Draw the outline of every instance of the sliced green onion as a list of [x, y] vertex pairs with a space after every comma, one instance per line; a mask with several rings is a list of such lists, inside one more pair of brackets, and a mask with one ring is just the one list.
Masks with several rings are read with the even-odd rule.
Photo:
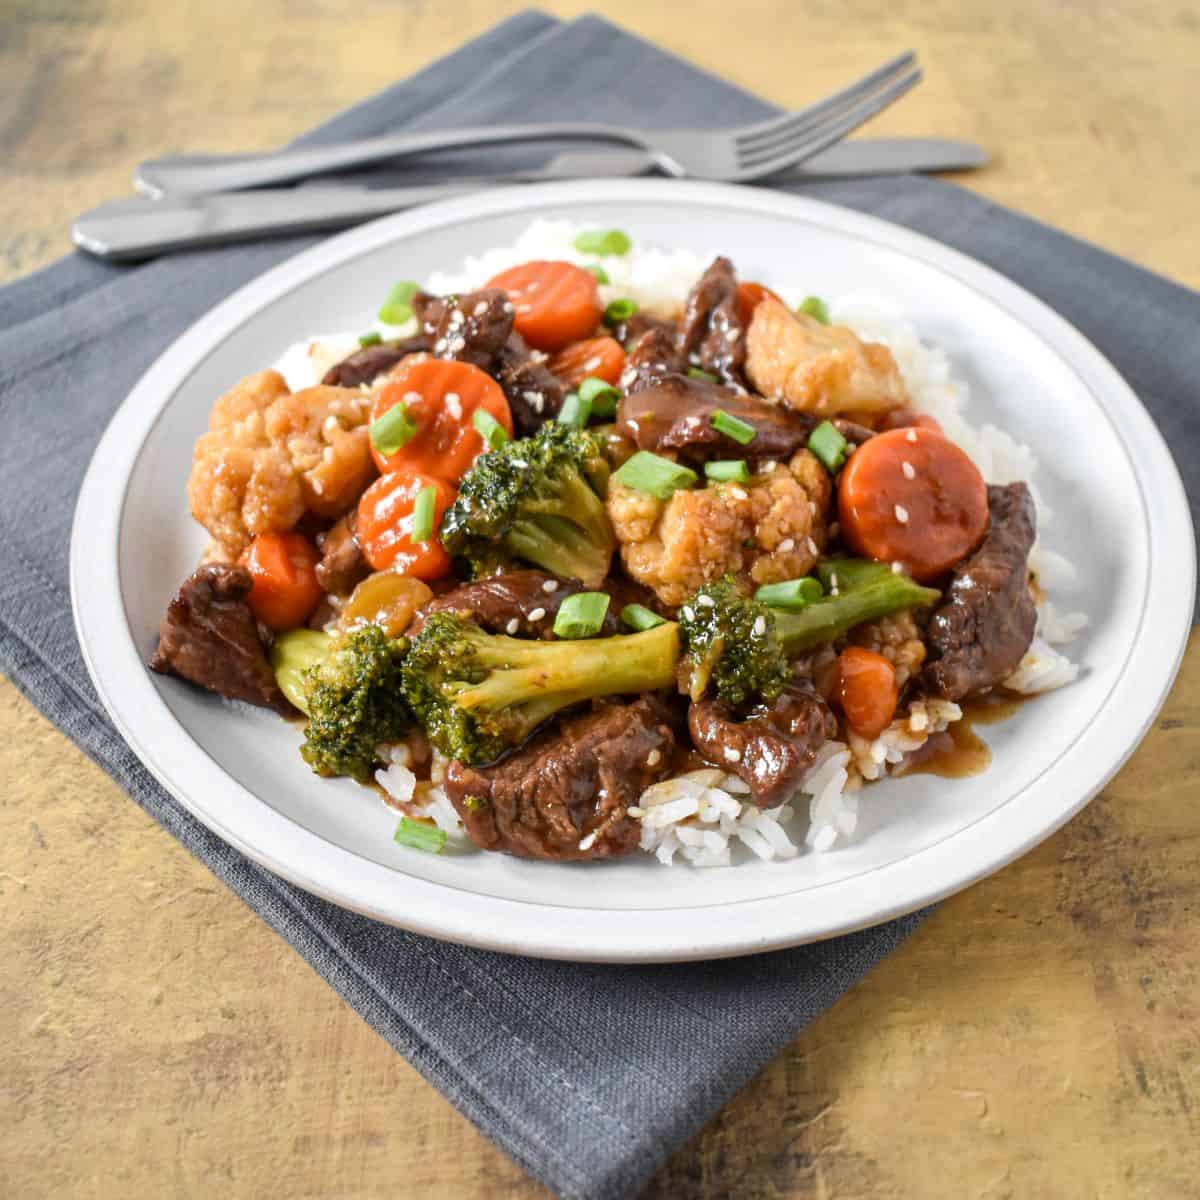
[[894, 575], [890, 564], [852, 558], [827, 558], [818, 563], [817, 573], [823, 585], [832, 592], [848, 592], [885, 581]]
[[415, 543], [427, 543], [433, 538], [436, 490], [434, 486], [429, 485], [422, 488], [418, 494], [414, 503], [410, 540]]
[[472, 418], [472, 424], [490, 449], [496, 450], [508, 442], [509, 436], [503, 425], [492, 416], [486, 409], [479, 407], [474, 412]]
[[444, 847], [447, 839], [447, 833], [437, 827], [403, 816], [396, 830], [393, 840], [398, 844], [430, 853], [440, 853]]
[[615, 416], [618, 403], [621, 397], [620, 391], [604, 380], [596, 377], [586, 377], [579, 386], [578, 393], [581, 399], [590, 403], [592, 416], [606, 418]]
[[826, 325], [830, 324], [830, 316], [827, 305], [819, 296], [809, 296], [804, 299], [798, 308], [799, 312], [812, 317], [822, 324]]
[[591, 412], [591, 402], [587, 400], [579, 393], [571, 392], [565, 398], [556, 419], [560, 423], [570, 426], [576, 429], [582, 429], [587, 425]]
[[787, 581], [764, 585], [756, 591], [754, 599], [770, 607], [793, 611], [797, 611], [822, 598], [824, 593], [819, 581], [811, 576]]
[[747, 445], [754, 439], [756, 432], [753, 426], [718, 408], [712, 415], [711, 424], [719, 432], [741, 445]]
[[632, 317], [638, 310], [638, 306], [635, 301], [629, 298], [619, 298], [610, 302], [604, 312], [604, 322], [609, 325], [615, 325]]
[[583, 592], [568, 596], [562, 603], [555, 618], [553, 629], [556, 636], [570, 639], [594, 637], [601, 630], [610, 602], [609, 594], [600, 592]]
[[627, 605], [621, 610], [620, 617], [622, 622], [627, 626], [638, 632], [649, 630], [665, 623], [663, 618], [645, 606], [636, 603]]
[[387, 325], [402, 325], [412, 317], [411, 300], [420, 289], [417, 283], [410, 281], [402, 281], [393, 286], [378, 313], [378, 319]]
[[637, 451], [612, 476], [613, 480], [633, 489], [651, 494], [662, 500], [668, 499], [675, 491], [693, 486], [699, 478], [694, 471], [648, 451]]
[[370, 425], [369, 434], [372, 444], [380, 454], [387, 456], [395, 453], [412, 439], [418, 431], [418, 424], [411, 416], [404, 402], [399, 402]]
[[377, 331], [370, 331], [358, 337], [359, 346], [364, 348], [381, 344], [382, 340], [382, 335]]
[[695, 366], [689, 366], [687, 370], [687, 375], [692, 378], [704, 379], [714, 383], [719, 382], [718, 376], [711, 372]]
[[614, 229], [610, 230], [592, 230], [581, 232], [574, 240], [574, 248], [581, 253], [595, 254], [602, 256], [624, 256], [632, 247], [632, 240], [622, 231]]
[[606, 271], [600, 266], [595, 264], [584, 265], [583, 269], [587, 271], [593, 275], [599, 284], [606, 285], [610, 284], [610, 278]]
[[822, 463], [830, 473], [836, 472], [845, 462], [849, 444], [847, 440], [829, 420], [823, 420], [811, 433], [807, 442], [807, 447]]
[[708, 479], [718, 482], [733, 482], [744, 483], [750, 480], [750, 472], [746, 460], [718, 460], [705, 463], [704, 468], [705, 475]]

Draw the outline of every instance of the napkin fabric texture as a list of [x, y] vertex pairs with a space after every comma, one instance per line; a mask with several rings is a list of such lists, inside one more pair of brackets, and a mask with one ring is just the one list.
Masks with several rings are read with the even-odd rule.
[[[0, 667], [42, 711], [120, 782], [137, 801], [298, 950], [378, 1032], [522, 1167], [561, 1196], [592, 1199], [634, 1196], [660, 1164], [805, 1026], [905, 937], [921, 914], [818, 945], [743, 959], [683, 965], [620, 967], [544, 962], [442, 944], [373, 922], [313, 897], [245, 859], [194, 819], [158, 786], [110, 725], [89, 682], [73, 632], [66, 579], [71, 507], [93, 447], [116, 407], [152, 361], [199, 316], [238, 287], [315, 240], [297, 238], [175, 256], [134, 267], [109, 266], [77, 254], [0, 291], [0, 413], [13, 435], [0, 440]], [[770, 106], [593, 16], [563, 24], [531, 9], [300, 139], [313, 143], [394, 131], [522, 120], [532, 100], [561, 117], [671, 126], [728, 126], [767, 115]], [[1200, 296], [936, 179], [896, 178], [791, 183], [789, 189], [877, 215], [938, 238], [1010, 275], [1068, 317], [1111, 358], [1152, 411], [1173, 447], [1200, 448]], [[459, 170], [544, 156], [546, 147], [459, 153], [451, 164]], [[1179, 455], [1193, 503], [1200, 492], [1200, 455]]]

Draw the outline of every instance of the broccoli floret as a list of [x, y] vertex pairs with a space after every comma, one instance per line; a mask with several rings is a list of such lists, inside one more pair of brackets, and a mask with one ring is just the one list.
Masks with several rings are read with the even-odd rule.
[[729, 576], [697, 590], [680, 609], [681, 639], [685, 649], [686, 689], [693, 700], [699, 700], [711, 686], [720, 699], [734, 707], [758, 699], [771, 700], [778, 696], [788, 678], [788, 665], [777, 638], [772, 610], [744, 595], [733, 577]]
[[489, 762], [526, 739], [540, 723], [567, 706], [607, 695], [643, 692], [673, 686], [679, 657], [678, 627], [670, 622], [641, 633], [606, 638], [536, 641], [489, 634], [454, 614], [438, 613], [430, 617], [412, 643], [402, 670], [404, 693], [415, 716], [435, 746], [445, 754], [471, 766]]
[[398, 740], [412, 726], [412, 715], [404, 699], [401, 686], [401, 666], [407, 647], [407, 639], [389, 639], [379, 626], [368, 625], [338, 641], [329, 656], [308, 671], [304, 680], [306, 709], [310, 717], [301, 754], [317, 774], [324, 776], [348, 775], [361, 782], [368, 782], [377, 760], [377, 746]]
[[532, 438], [511, 442], [482, 456], [460, 484], [458, 498], [445, 514], [439, 536], [448, 553], [466, 561], [478, 577], [490, 573], [506, 558], [520, 558], [557, 575], [581, 580], [588, 587], [598, 586], [607, 573], [616, 540], [600, 494], [606, 485], [608, 467], [598, 438], [558, 422], [548, 422]]

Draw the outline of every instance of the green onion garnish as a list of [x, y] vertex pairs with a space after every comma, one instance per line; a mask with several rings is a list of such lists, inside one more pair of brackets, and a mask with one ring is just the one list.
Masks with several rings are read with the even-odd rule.
[[611, 281], [609, 276], [605, 270], [599, 265], [592, 264], [586, 265], [582, 268], [594, 276], [598, 284], [608, 285]]
[[716, 430], [741, 445], [747, 445], [754, 439], [756, 432], [753, 426], [727, 413], [723, 410], [718, 409], [712, 414], [711, 423]]
[[826, 325], [830, 324], [830, 316], [827, 305], [819, 296], [809, 296], [804, 299], [800, 305], [798, 311], [812, 317], [822, 324]]
[[447, 839], [446, 832], [436, 827], [403, 816], [394, 835], [395, 843], [431, 853], [440, 853], [444, 847]]
[[704, 469], [705, 475], [708, 479], [719, 482], [733, 482], [744, 483], [750, 480], [750, 472], [746, 460], [719, 460], [705, 463]]
[[596, 377], [588, 377], [583, 380], [578, 389], [579, 398], [590, 403], [592, 416], [606, 418], [615, 416], [618, 403], [621, 397], [620, 392], [604, 380]]
[[639, 310], [636, 302], [629, 298], [618, 298], [609, 303], [604, 312], [604, 322], [609, 325], [615, 325], [632, 317]]
[[472, 417], [473, 426], [490, 449], [495, 450], [506, 444], [509, 439], [508, 434], [503, 425], [498, 421], [485, 409], [481, 407], [475, 410]]
[[418, 431], [418, 424], [411, 416], [406, 405], [402, 402], [396, 404], [370, 425], [369, 434], [372, 444], [381, 455], [388, 456], [395, 453], [412, 439]]
[[830, 473], [836, 472], [845, 462], [849, 444], [847, 440], [829, 420], [823, 420], [811, 433], [807, 442], [807, 447], [822, 463]]
[[687, 375], [692, 378], [704, 379], [714, 383], [719, 382], [718, 376], [701, 368], [694, 366], [689, 366], [687, 370]]
[[620, 616], [622, 623], [638, 632], [649, 630], [665, 623], [664, 619], [645, 606], [636, 603], [627, 605], [621, 610]]
[[433, 538], [436, 489], [430, 484], [420, 490], [414, 503], [410, 540], [415, 543], [427, 543]]
[[632, 489], [648, 493], [666, 501], [675, 491], [690, 487], [697, 482], [698, 477], [694, 471], [648, 451], [637, 451], [613, 474], [612, 479]]
[[592, 230], [581, 232], [574, 240], [574, 248], [581, 253], [595, 254], [602, 256], [624, 256], [632, 247], [632, 240], [622, 231], [614, 229], [610, 230]]
[[797, 611], [820, 599], [823, 595], [823, 590], [819, 581], [811, 576], [798, 579], [764, 585], [757, 589], [754, 600], [771, 607], [791, 611]]
[[417, 283], [410, 281], [402, 281], [393, 286], [378, 313], [378, 319], [387, 325], [402, 325], [412, 317], [411, 300], [420, 289]]
[[601, 630], [610, 602], [609, 594], [599, 592], [585, 592], [570, 595], [562, 602], [554, 621], [553, 632], [560, 638], [585, 638], [594, 636]]
[[377, 331], [370, 331], [358, 337], [359, 346], [364, 348], [381, 344], [382, 340], [382, 335]]
[[576, 429], [581, 429], [586, 426], [591, 414], [591, 401], [587, 400], [579, 393], [571, 392], [565, 398], [556, 419], [558, 422]]

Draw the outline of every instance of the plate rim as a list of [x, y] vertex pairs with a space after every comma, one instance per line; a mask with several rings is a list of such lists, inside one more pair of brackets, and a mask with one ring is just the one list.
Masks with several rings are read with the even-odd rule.
[[[1179, 472], [1153, 419], [1114, 366], [1065, 318], [1013, 281], [969, 256], [891, 222], [811, 198], [732, 185], [657, 179], [569, 181], [492, 190], [378, 219], [303, 250], [248, 282], [199, 318], [156, 359], [117, 408], [93, 453], [77, 501], [70, 543], [70, 589], [75, 627], [84, 660], [102, 703], [122, 736], [161, 785], [208, 828], [267, 870], [343, 907], [425, 935], [492, 950], [565, 960], [631, 963], [728, 957], [788, 947], [853, 931], [917, 910], [1001, 869], [1060, 828], [1102, 789], [1139, 745], [1171, 688], [1186, 649], [1194, 600], [1196, 563], [1190, 513]], [[1086, 732], [1038, 779], [962, 830], [871, 873], [903, 880], [915, 873], [939, 881], [896, 888], [896, 903], [831, 904], [837, 918], [815, 919], [788, 907], [794, 892], [698, 907], [635, 910], [638, 921], [612, 921], [613, 909], [566, 907], [455, 890], [453, 905], [443, 905], [447, 887], [363, 858], [301, 827], [226, 774], [173, 715], [147, 679], [121, 600], [119, 544], [130, 475], [159, 416], [189, 373], [248, 317], [323, 271], [401, 238], [459, 222], [565, 205], [624, 201], [698, 205], [807, 221], [908, 255], [981, 293], [1008, 313], [1070, 368], [1106, 411], [1117, 402], [1131, 465], [1142, 497], [1148, 556], [1184, 553], [1189, 587], [1148, 589], [1130, 652], [1144, 650], [1136, 672], [1120, 676]], [[1133, 692], [1136, 721], [1124, 718], [1119, 752], [1056, 805], [1049, 820], [1018, 821], [1032, 794], [1044, 791], [1096, 737], [1100, 718], [1113, 719], [1117, 692]], [[821, 885], [822, 896], [853, 899], [854, 877]], [[995, 837], [1009, 823], [1026, 829], [1022, 836]], [[202, 783], [216, 787], [207, 800], [196, 794]], [[1145, 648], [1149, 628], [1161, 631]], [[1144, 484], [1153, 471], [1153, 494]]]

